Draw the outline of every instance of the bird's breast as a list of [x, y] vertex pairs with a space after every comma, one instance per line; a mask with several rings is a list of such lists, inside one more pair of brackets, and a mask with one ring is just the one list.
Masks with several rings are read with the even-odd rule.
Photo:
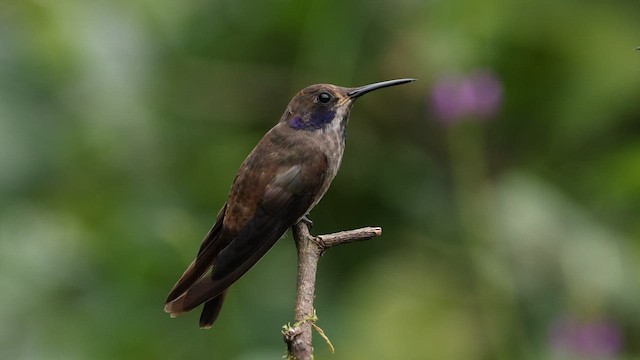
[[325, 155], [327, 159], [327, 168], [322, 186], [319, 191], [315, 201], [309, 209], [309, 212], [319, 202], [327, 191], [336, 175], [340, 167], [345, 147], [345, 130], [344, 125], [338, 122], [333, 122], [322, 129], [318, 130], [318, 134], [315, 134], [320, 141], [319, 147]]

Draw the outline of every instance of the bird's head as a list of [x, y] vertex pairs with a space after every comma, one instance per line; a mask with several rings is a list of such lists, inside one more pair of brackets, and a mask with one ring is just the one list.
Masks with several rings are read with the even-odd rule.
[[352, 106], [357, 98], [371, 91], [381, 88], [403, 84], [415, 81], [415, 79], [397, 79], [372, 84], [354, 88], [349, 88], [337, 86], [329, 84], [320, 84], [312, 85], [302, 90], [293, 97], [286, 110], [281, 120], [293, 129], [310, 131], [323, 129], [332, 124], [335, 125], [345, 126]]

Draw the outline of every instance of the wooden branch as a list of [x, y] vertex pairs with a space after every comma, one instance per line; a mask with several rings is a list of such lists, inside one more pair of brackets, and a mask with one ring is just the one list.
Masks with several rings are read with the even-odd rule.
[[315, 294], [316, 275], [319, 258], [325, 250], [335, 246], [352, 242], [367, 240], [381, 235], [383, 230], [379, 227], [369, 227], [323, 235], [316, 237], [310, 234], [307, 221], [301, 221], [293, 226], [292, 230], [297, 249], [298, 259], [297, 293], [295, 311], [295, 324], [284, 326], [283, 331], [284, 340], [287, 345], [288, 359], [303, 360], [309, 360], [313, 358], [312, 331], [314, 327], [327, 341], [333, 350], [332, 346], [322, 331], [315, 323], [317, 319], [313, 305]]

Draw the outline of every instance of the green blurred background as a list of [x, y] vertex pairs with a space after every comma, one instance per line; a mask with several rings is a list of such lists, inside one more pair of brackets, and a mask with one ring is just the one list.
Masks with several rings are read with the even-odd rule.
[[[640, 2], [635, 0], [449, 1], [313, 1], [269, 0], [265, 2], [148, 0], [122, 1], [1, 1], [0, 7], [0, 359], [278, 359], [285, 353], [279, 328], [294, 317], [295, 249], [289, 234], [232, 289], [216, 326], [207, 332], [197, 328], [198, 312], [171, 320], [162, 310], [164, 297], [191, 259], [221, 206], [240, 163], [265, 132], [276, 123], [293, 93], [317, 82], [353, 86], [400, 77], [418, 77], [416, 83], [373, 93], [359, 100], [352, 113], [343, 167], [323, 201], [312, 213], [315, 234], [372, 225], [384, 227], [383, 237], [330, 250], [320, 262], [316, 305], [321, 325], [337, 349], [333, 356], [318, 335], [314, 336], [317, 359], [640, 359], [640, 52]], [[494, 95], [488, 109], [480, 107], [487, 80]], [[433, 100], [440, 90], [449, 105]]]

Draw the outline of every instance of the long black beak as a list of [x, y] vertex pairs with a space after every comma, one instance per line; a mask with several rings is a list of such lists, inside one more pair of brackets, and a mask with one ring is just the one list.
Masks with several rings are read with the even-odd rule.
[[416, 79], [408, 78], [403, 79], [398, 79], [385, 81], [371, 84], [362, 86], [357, 88], [354, 88], [347, 93], [348, 96], [353, 99], [357, 98], [371, 91], [383, 88], [392, 86], [399, 85], [416, 81]]

